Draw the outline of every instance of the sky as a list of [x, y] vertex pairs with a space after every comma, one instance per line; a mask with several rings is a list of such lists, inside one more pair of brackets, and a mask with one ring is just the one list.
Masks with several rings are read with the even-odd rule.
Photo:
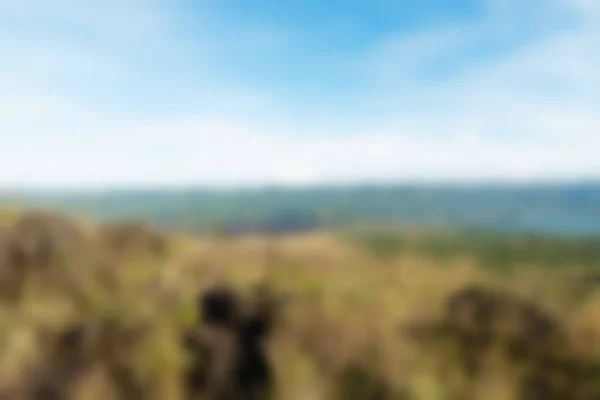
[[71, 188], [136, 186], [304, 184], [370, 182], [448, 182], [569, 180], [600, 179], [600, 0], [272, 0], [0, 0], [0, 188]]

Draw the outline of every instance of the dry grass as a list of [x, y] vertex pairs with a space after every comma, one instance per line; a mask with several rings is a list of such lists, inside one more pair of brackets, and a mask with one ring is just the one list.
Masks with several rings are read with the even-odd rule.
[[[442, 263], [419, 253], [381, 258], [327, 233], [279, 239], [255, 237], [195, 241], [185, 237], [162, 238], [157, 254], [156, 238], [145, 229], [109, 229], [120, 232], [118, 244], [136, 242], [136, 251], [114, 254], [123, 248], [106, 241], [106, 229], [86, 228], [72, 240], [56, 241], [61, 231], [36, 221], [25, 235], [10, 227], [19, 226], [19, 218], [4, 218], [8, 227], [2, 254], [0, 284], [4, 289], [0, 307], [0, 391], [8, 398], [51, 398], [29, 393], [34, 389], [54, 387], [67, 399], [186, 399], [184, 377], [193, 360], [180, 340], [198, 321], [197, 296], [218, 282], [228, 282], [241, 296], [252, 296], [252, 290], [261, 285], [286, 299], [265, 350], [274, 373], [273, 391], [276, 399], [472, 399], [567, 398], [599, 399], [600, 374], [591, 367], [600, 357], [600, 290], [578, 284], [582, 271], [546, 270], [543, 265], [522, 266], [517, 273], [500, 275], [477, 264], [468, 254]], [[589, 377], [573, 382], [579, 392], [550, 391], [556, 385], [544, 381], [550, 374], [560, 381], [562, 372], [542, 368], [534, 356], [517, 363], [503, 352], [499, 341], [477, 348], [461, 341], [466, 333], [446, 312], [449, 297], [467, 287], [482, 287], [484, 293], [497, 293], [511, 304], [525, 304], [554, 322], [565, 335], [550, 351], [537, 354], [549, 362], [560, 356], [585, 369]], [[38, 236], [47, 241], [42, 253], [53, 257], [6, 258], [16, 248]], [[477, 372], [465, 367], [465, 354], [476, 358]], [[524, 385], [539, 389], [537, 393], [522, 394]], [[431, 326], [440, 328], [440, 334], [423, 335]], [[520, 322], [509, 318], [510, 325]]]

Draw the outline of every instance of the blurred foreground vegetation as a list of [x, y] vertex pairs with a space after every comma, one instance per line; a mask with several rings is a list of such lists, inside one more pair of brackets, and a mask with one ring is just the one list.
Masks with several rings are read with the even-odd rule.
[[[536, 237], [505, 237], [478, 233], [354, 230], [338, 234], [323, 232], [291, 236], [219, 236], [196, 239], [183, 235], [163, 234], [142, 223], [124, 222], [101, 224], [80, 220], [76, 222], [58, 214], [28, 212], [0, 214], [0, 399], [238, 399], [255, 398], [300, 399], [600, 399], [600, 251], [595, 241]], [[240, 302], [235, 307], [225, 300], [227, 291]], [[226, 288], [212, 297], [206, 295], [217, 287]]]

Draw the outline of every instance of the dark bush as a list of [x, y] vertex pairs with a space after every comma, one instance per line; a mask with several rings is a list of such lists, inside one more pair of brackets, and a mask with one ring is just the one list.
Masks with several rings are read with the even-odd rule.
[[269, 360], [264, 346], [272, 327], [272, 310], [268, 301], [264, 300], [256, 301], [254, 307], [248, 306], [253, 302], [249, 300], [245, 305], [239, 296], [231, 289], [224, 287], [216, 287], [200, 295], [199, 300], [199, 324], [184, 335], [185, 348], [190, 352], [193, 360], [186, 374], [185, 384], [189, 397], [202, 396], [218, 399], [270, 399], [272, 392], [273, 379]]
[[428, 324], [410, 327], [409, 332], [413, 339], [431, 344], [436, 341], [449, 344], [458, 351], [457, 356], [465, 373], [472, 379], [476, 379], [484, 367], [483, 363], [490, 349], [501, 349], [505, 360], [515, 371], [520, 371], [520, 398], [525, 400], [536, 399], [598, 399], [600, 394], [596, 385], [600, 382], [600, 369], [594, 368], [595, 362], [584, 355], [575, 353], [567, 335], [564, 322], [554, 317], [540, 307], [511, 294], [492, 290], [482, 286], [469, 286], [453, 293], [447, 298], [445, 314], [441, 321], [435, 321]]

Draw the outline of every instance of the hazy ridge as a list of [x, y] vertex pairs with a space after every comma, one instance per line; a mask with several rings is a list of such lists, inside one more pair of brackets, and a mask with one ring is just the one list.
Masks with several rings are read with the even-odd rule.
[[107, 190], [100, 192], [34, 191], [0, 194], [3, 203], [14, 202], [27, 206], [57, 208], [105, 219], [144, 218], [165, 227], [186, 228], [200, 233], [216, 226], [233, 232], [262, 231], [280, 232], [305, 230], [317, 227], [343, 227], [358, 224], [416, 225], [430, 227], [449, 227], [517, 233], [532, 233], [567, 236], [600, 236], [600, 182], [584, 182], [580, 183], [533, 184], [423, 185], [386, 185], [320, 186], [296, 188], [275, 187], [239, 189], [186, 188], [182, 189]]

